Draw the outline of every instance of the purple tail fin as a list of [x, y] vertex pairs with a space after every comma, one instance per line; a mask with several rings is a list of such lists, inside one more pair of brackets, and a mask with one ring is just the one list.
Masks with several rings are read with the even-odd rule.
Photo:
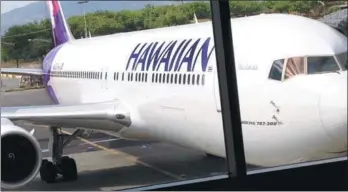
[[74, 40], [74, 38], [71, 32], [63, 13], [61, 5], [59, 1], [55, 0], [48, 0], [50, 1], [46, 1], [46, 2], [50, 15], [52, 30], [52, 36], [54, 44], [55, 47], [69, 41]]

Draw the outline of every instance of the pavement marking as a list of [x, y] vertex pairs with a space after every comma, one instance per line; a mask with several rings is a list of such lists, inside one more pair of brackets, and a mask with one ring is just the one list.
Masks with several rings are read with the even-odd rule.
[[[121, 155], [125, 156], [125, 158], [149, 168], [154, 170], [158, 172], [173, 178], [175, 179], [182, 180], [183, 178], [177, 175], [173, 174], [169, 172], [156, 167], [144, 162], [137, 159], [138, 158], [134, 156], [129, 154], [124, 153], [118, 150], [107, 148], [98, 144], [83, 138], [79, 137], [76, 137], [79, 139], [84, 142], [93, 146], [94, 147], [98, 148], [107, 152], [114, 155]], [[72, 135], [73, 134], [67, 131], [63, 130], [61, 131], [64, 133], [70, 135]]]
[[49, 151], [49, 149], [42, 149], [42, 153], [50, 152]]
[[[112, 138], [114, 139], [109, 139], [97, 141], [96, 141], [91, 142], [96, 144], [97, 143], [101, 143], [113, 141], [120, 140], [119, 138]], [[79, 146], [83, 145], [87, 145], [89, 143], [85, 143], [85, 142], [81, 144], [79, 144]]]
[[[119, 140], [121, 140], [117, 138], [117, 140], [115, 137], [114, 139], [110, 139], [97, 141], [91, 142], [96, 144], [97, 143], [101, 143], [113, 141]], [[89, 143], [83, 142], [83, 143], [76, 145], [78, 146], [87, 145], [91, 145]], [[46, 153], [49, 152], [49, 149], [42, 149], [42, 153]]]

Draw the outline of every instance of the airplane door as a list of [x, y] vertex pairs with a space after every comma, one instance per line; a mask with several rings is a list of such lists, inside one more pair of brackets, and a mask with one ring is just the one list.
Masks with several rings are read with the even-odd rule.
[[217, 112], [221, 112], [221, 101], [220, 97], [219, 82], [218, 78], [217, 69], [214, 69], [213, 75], [214, 81], [213, 80], [214, 86], [213, 84], [214, 88], [214, 95], [215, 99], [216, 107]]
[[108, 98], [108, 79], [111, 77], [107, 77], [111, 75], [107, 73], [109, 72], [108, 71], [107, 68], [103, 68], [102, 71], [100, 82], [101, 90], [100, 94], [101, 92], [100, 98], [104, 98], [104, 100], [107, 96]]
[[108, 74], [108, 70], [107, 68], [103, 68], [103, 71], [101, 80], [101, 84], [103, 92], [106, 92], [108, 89], [108, 81], [110, 74]]

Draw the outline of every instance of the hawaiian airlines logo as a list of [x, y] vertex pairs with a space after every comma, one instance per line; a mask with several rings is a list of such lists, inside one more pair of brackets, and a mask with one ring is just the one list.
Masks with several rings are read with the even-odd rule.
[[130, 54], [126, 68], [126, 70], [137, 71], [135, 70], [148, 71], [150, 70], [155, 71], [186, 71], [188, 72], [197, 70], [205, 72], [207, 69], [208, 62], [212, 52], [214, 50], [214, 46], [211, 42], [211, 37], [204, 39], [199, 38], [195, 40], [191, 39], [185, 39], [180, 41], [176, 40], [168, 42], [162, 42], [138, 43]]

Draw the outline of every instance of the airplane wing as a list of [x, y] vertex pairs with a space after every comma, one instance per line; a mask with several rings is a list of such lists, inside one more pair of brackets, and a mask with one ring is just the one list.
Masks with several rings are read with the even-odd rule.
[[103, 129], [108, 128], [111, 130], [119, 129], [130, 126], [131, 122], [130, 116], [130, 112], [124, 104], [118, 100], [115, 101], [99, 103], [80, 104], [76, 105], [53, 105], [9, 107], [1, 107], [1, 118], [6, 118], [14, 121], [17, 120], [27, 120], [34, 124], [46, 125], [69, 128], [84, 128], [97, 130], [103, 127]]
[[43, 70], [38, 68], [1, 68], [1, 74], [7, 74], [22, 75], [37, 76], [41, 76], [45, 74]]

